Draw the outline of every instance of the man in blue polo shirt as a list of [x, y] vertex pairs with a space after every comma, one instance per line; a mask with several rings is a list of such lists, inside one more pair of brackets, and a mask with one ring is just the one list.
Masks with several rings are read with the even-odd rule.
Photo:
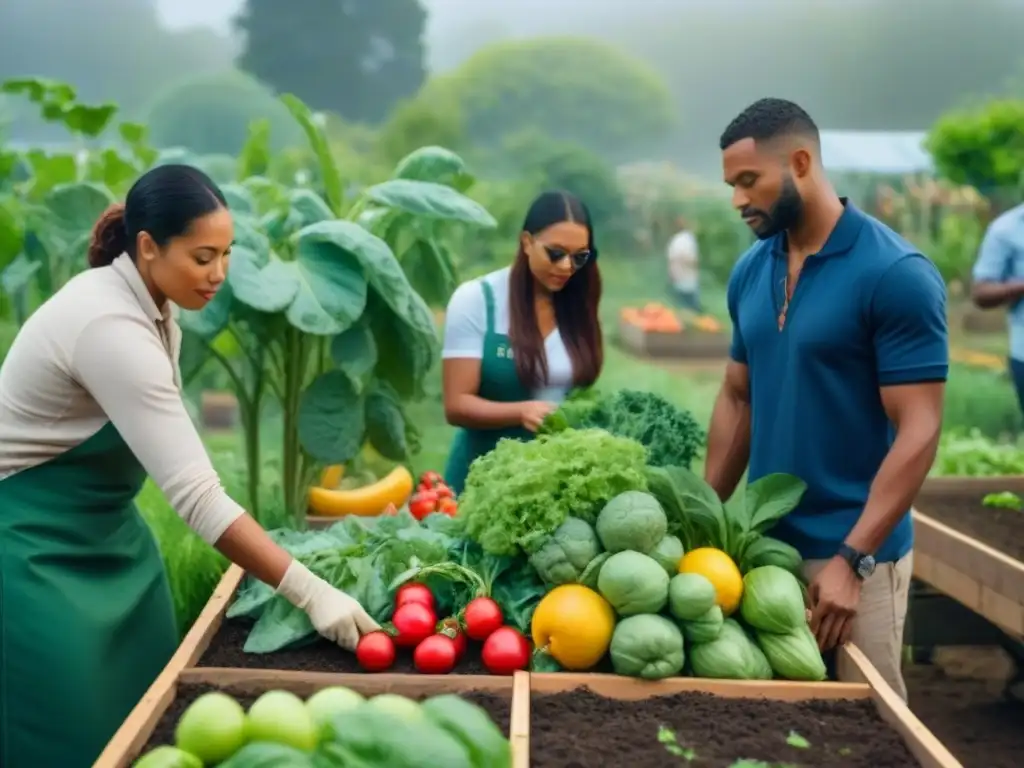
[[948, 366], [945, 286], [933, 264], [898, 234], [835, 194], [821, 164], [819, 134], [813, 120], [796, 103], [764, 98], [741, 112], [720, 137], [725, 181], [734, 189], [732, 202], [759, 239], [735, 264], [726, 295], [734, 333], [724, 384], [716, 401], [709, 430], [706, 478], [723, 500], [731, 496], [749, 463], [749, 480], [778, 472], [794, 474], [808, 484], [802, 502], [771, 533], [800, 550], [810, 582], [811, 626], [823, 651], [852, 639], [900, 696], [907, 697], [899, 665], [911, 572], [912, 525], [909, 509], [933, 462], [940, 433], [944, 387]]

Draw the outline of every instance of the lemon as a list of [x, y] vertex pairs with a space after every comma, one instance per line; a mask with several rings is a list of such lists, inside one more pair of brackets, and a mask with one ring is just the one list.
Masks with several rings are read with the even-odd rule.
[[702, 575], [711, 582], [715, 589], [716, 601], [725, 616], [731, 615], [739, 607], [743, 592], [743, 578], [737, 566], [727, 553], [715, 548], [706, 547], [692, 550], [680, 560], [679, 573], [690, 573]]

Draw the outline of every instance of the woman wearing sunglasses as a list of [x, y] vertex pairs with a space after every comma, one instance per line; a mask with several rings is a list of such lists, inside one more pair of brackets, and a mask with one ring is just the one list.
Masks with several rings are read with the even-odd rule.
[[529, 207], [520, 235], [517, 255], [512, 265], [460, 285], [448, 304], [443, 351], [443, 385], [446, 419], [459, 428], [450, 451], [445, 477], [453, 491], [461, 493], [471, 461], [494, 448], [499, 438], [531, 439], [542, 421], [574, 387], [590, 386], [598, 378], [603, 362], [603, 341], [598, 315], [601, 286], [591, 220], [585, 204], [567, 192], [548, 191], [540, 195]]

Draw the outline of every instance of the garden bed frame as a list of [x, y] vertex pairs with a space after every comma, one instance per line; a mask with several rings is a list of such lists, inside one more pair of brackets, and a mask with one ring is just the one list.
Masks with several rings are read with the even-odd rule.
[[170, 662], [117, 732], [93, 768], [127, 768], [174, 699], [179, 683], [214, 683], [238, 692], [269, 687], [284, 688], [304, 696], [326, 685], [344, 685], [367, 695], [389, 691], [406, 695], [452, 693], [477, 690], [512, 696], [511, 739], [513, 751], [513, 768], [529, 768], [530, 698], [586, 686], [601, 695], [621, 699], [633, 699], [695, 691], [736, 698], [761, 697], [783, 701], [847, 698], [871, 698], [882, 718], [898, 733], [923, 768], [961, 768], [960, 764], [910, 711], [858, 649], [849, 645], [839, 650], [837, 662], [838, 683], [804, 683], [781, 681], [733, 681], [692, 678], [677, 678], [653, 682], [606, 674], [542, 674], [516, 673], [513, 678], [471, 675], [334, 674], [255, 669], [195, 668], [196, 664], [212, 642], [245, 572], [233, 565], [224, 575], [215, 592]]
[[980, 503], [981, 498], [987, 494], [1008, 491], [1024, 497], [1024, 475], [1009, 475], [996, 477], [930, 477], [926, 479], [914, 502], [914, 507], [926, 512], [931, 502], [940, 500], [948, 502], [952, 500], [956, 501]]
[[618, 329], [619, 342], [625, 349], [637, 355], [656, 358], [697, 359], [723, 359], [727, 357], [730, 349], [730, 336], [725, 332], [713, 333], [696, 330], [686, 330], [677, 333], [649, 332], [620, 318]]

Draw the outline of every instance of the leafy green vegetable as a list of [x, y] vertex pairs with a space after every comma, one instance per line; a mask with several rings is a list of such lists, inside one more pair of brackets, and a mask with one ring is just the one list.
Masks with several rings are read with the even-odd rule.
[[640, 614], [623, 619], [615, 627], [609, 650], [614, 670], [618, 674], [655, 680], [678, 675], [684, 667], [684, 641], [682, 633], [672, 622], [662, 616], [649, 614]]
[[397, 727], [393, 716], [369, 706], [365, 706], [337, 718], [328, 725], [329, 737], [318, 749], [328, 765], [342, 765], [348, 768], [376, 768], [381, 765], [390, 768], [483, 768], [472, 759], [466, 746], [446, 729], [439, 727], [426, 717], [423, 721], [407, 720]]
[[556, 433], [572, 428], [578, 429], [597, 428], [639, 441], [647, 450], [647, 463], [653, 466], [690, 466], [693, 460], [702, 454], [706, 438], [705, 432], [690, 412], [679, 408], [661, 396], [651, 392], [623, 389], [609, 394], [566, 402], [545, 420], [539, 433]]
[[757, 641], [775, 673], [779, 676], [790, 680], [807, 681], [820, 681], [826, 679], [826, 669], [814, 636], [807, 624], [803, 622], [799, 627], [785, 634], [779, 634], [760, 631], [756, 632]]
[[530, 563], [544, 581], [552, 585], [558, 585], [578, 582], [587, 567], [601, 552], [601, 546], [594, 528], [584, 521], [574, 517], [568, 517], [555, 531], [530, 557]]
[[653, 550], [665, 536], [667, 531], [667, 521], [666, 516], [657, 499], [648, 493], [639, 491], [626, 491], [610, 500], [599, 513], [595, 527], [601, 543], [608, 552], [613, 553], [630, 550], [646, 554]]
[[1019, 495], [1008, 491], [988, 494], [982, 500], [983, 505], [987, 507], [994, 508], [1009, 509], [1017, 511], [1024, 511], [1024, 502]]
[[977, 429], [972, 429], [966, 432], [959, 430], [953, 430], [943, 433], [940, 438], [937, 457], [932, 469], [932, 474], [937, 476], [993, 477], [1008, 475], [1024, 475], [1024, 445], [1020, 442], [996, 442], [987, 438]]
[[671, 613], [676, 619], [683, 621], [695, 621], [700, 619], [712, 609], [716, 602], [716, 593], [714, 585], [704, 575], [693, 573], [677, 574], [670, 579], [669, 586], [668, 606]]
[[679, 621], [687, 641], [694, 644], [707, 643], [717, 639], [720, 635], [724, 622], [724, 615], [719, 605], [713, 605], [710, 609], [696, 619]]
[[740, 607], [743, 620], [750, 626], [758, 630], [776, 633], [787, 633], [806, 624], [805, 604], [800, 583], [791, 573], [778, 567], [769, 565], [753, 569], [743, 577], [744, 589]]
[[658, 613], [666, 604], [668, 598], [669, 578], [663, 567], [647, 555], [628, 550], [611, 555], [600, 569], [597, 583], [599, 592], [611, 605], [619, 616], [627, 616], [649, 613]]
[[494, 450], [476, 459], [470, 467], [464, 491], [459, 498], [459, 519], [467, 536], [481, 545], [485, 551], [497, 555], [513, 555], [520, 551], [529, 552], [556, 530], [568, 517], [577, 517], [592, 524], [605, 504], [623, 491], [646, 489], [644, 448], [636, 441], [593, 430], [568, 430], [555, 435], [545, 435], [529, 442], [505, 439], [500, 441]]
[[732, 619], [725, 619], [718, 637], [711, 642], [692, 644], [689, 651], [689, 661], [694, 673], [700, 677], [728, 679], [744, 679], [748, 680], [771, 679], [771, 669], [764, 660], [765, 655], [757, 647], [738, 622]]
[[431, 697], [421, 705], [428, 718], [455, 737], [467, 748], [474, 766], [478, 768], [508, 768], [511, 764], [511, 753], [509, 741], [505, 738], [502, 732], [481, 708], [456, 695], [449, 694]]
[[677, 536], [665, 535], [658, 543], [653, 550], [648, 553], [650, 557], [659, 562], [670, 576], [677, 575], [679, 564], [685, 553], [683, 545]]

